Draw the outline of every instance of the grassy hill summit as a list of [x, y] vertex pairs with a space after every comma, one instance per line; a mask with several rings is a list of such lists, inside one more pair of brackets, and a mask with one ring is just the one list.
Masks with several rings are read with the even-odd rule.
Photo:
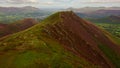
[[47, 18], [40, 23], [35, 25], [32, 27], [26, 30], [13, 34], [9, 36], [4, 37], [0, 39], [0, 68], [119, 68], [120, 66], [120, 48], [119, 44], [115, 42], [112, 38], [110, 34], [103, 30], [97, 27], [89, 22], [84, 20], [80, 18], [74, 13], [71, 11], [62, 11], [64, 12], [59, 12], [52, 15]]

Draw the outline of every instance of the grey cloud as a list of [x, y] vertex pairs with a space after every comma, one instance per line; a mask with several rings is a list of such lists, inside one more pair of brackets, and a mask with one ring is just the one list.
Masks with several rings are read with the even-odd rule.
[[74, 0], [54, 0], [54, 2], [72, 2]]
[[28, 3], [32, 4], [37, 3], [37, 0], [6, 0], [5, 3], [18, 4], [23, 4]]

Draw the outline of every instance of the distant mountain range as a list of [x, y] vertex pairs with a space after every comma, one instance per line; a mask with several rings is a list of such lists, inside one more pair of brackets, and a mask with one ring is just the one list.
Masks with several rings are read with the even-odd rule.
[[71, 10], [75, 12], [85, 13], [89, 13], [100, 10], [120, 10], [120, 7], [88, 7], [78, 8], [74, 8], [70, 7], [72, 8], [67, 8], [67, 10]]
[[18, 20], [20, 20], [26, 18], [32, 18], [40, 20], [44, 19], [45, 17], [51, 13], [51, 11], [37, 8], [29, 6], [24, 6], [26, 7], [0, 7], [0, 23], [6, 23], [4, 24], [8, 23], [6, 24], [12, 23]]
[[78, 15], [83, 18], [102, 18], [107, 17], [112, 15], [119, 16], [120, 16], [120, 7], [108, 7], [110, 8], [106, 7], [91, 7], [79, 8], [75, 8], [61, 9], [41, 9], [29, 6], [24, 6], [26, 7], [0, 7], [0, 23], [9, 23], [7, 24], [12, 23], [18, 20], [20, 20], [26, 18], [32, 18], [36, 19], [41, 20], [48, 16], [49, 15], [54, 12], [59, 11], [66, 10], [64, 11], [68, 10], [72, 10], [73, 11]]
[[46, 68], [120, 68], [120, 46], [119, 42], [116, 42], [116, 40], [119, 40], [115, 38], [105, 30], [99, 28], [93, 24], [79, 17], [74, 13], [71, 11], [68, 11], [64, 12], [59, 12], [52, 15], [43, 20], [42, 22], [28, 29], [18, 33], [13, 34], [9, 36], [4, 37], [0, 39], [0, 68]]
[[39, 9], [34, 7], [28, 6], [24, 6], [26, 7], [0, 7], [0, 13], [26, 13], [37, 12], [41, 10]]
[[84, 18], [98, 18], [105, 17], [113, 15], [119, 16], [120, 14], [120, 7], [86, 7], [84, 8], [69, 8], [66, 10], [71, 10], [78, 14], [80, 16]]

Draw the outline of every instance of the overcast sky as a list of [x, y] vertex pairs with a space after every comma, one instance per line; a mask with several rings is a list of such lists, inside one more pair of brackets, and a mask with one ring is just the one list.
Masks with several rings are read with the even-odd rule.
[[42, 8], [40, 7], [45, 8], [57, 8], [58, 7], [63, 8], [74, 7], [78, 8], [79, 7], [109, 7], [113, 6], [116, 7], [120, 7], [120, 0], [0, 0], [0, 6], [9, 6], [7, 7], [12, 6], [19, 6], [17, 7], [22, 6], [32, 6]]

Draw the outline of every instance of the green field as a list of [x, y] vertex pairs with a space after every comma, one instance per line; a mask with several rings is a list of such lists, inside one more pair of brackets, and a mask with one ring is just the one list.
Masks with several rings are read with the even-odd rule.
[[115, 24], [103, 23], [95, 23], [96, 25], [106, 30], [113, 35], [119, 38], [120, 38], [120, 24]]

